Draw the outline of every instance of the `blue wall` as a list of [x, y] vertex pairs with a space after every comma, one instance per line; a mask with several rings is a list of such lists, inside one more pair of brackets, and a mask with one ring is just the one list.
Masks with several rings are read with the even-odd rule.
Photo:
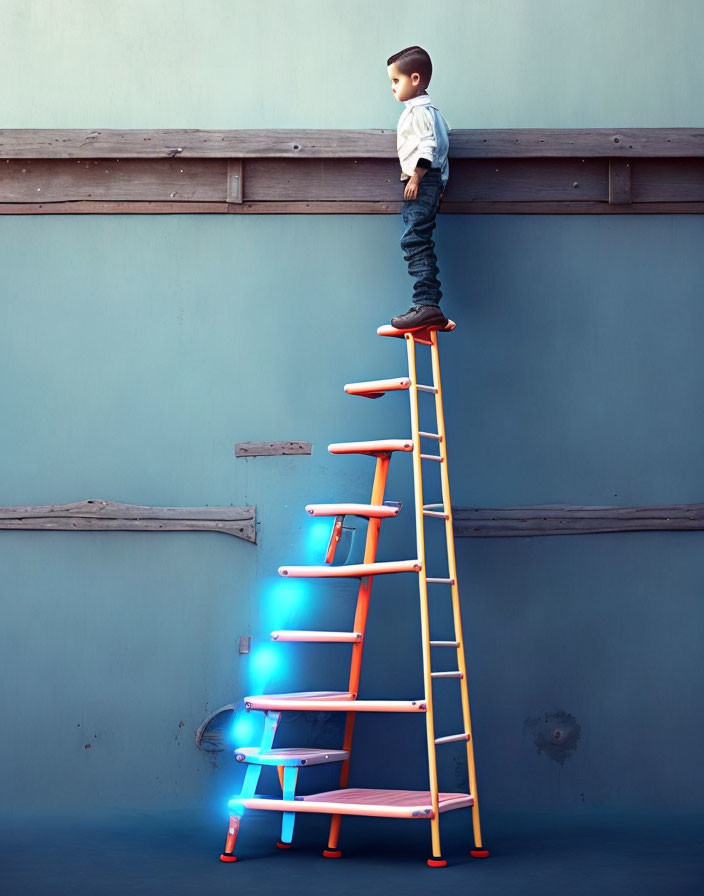
[[[406, 434], [408, 409], [402, 395], [371, 403], [343, 395], [342, 383], [404, 372], [404, 344], [375, 337], [375, 327], [408, 304], [409, 284], [398, 247], [397, 216], [202, 216], [7, 217], [0, 219], [0, 421], [0, 505], [24, 505], [96, 498], [155, 505], [257, 504], [259, 545], [213, 534], [0, 532], [2, 579], [0, 791], [6, 806], [29, 809], [222, 806], [240, 773], [225, 756], [215, 762], [193, 746], [194, 729], [210, 710], [265, 682], [268, 689], [344, 686], [347, 647], [276, 646], [284, 662], [268, 672], [236, 652], [238, 636], [251, 633], [255, 652], [275, 626], [346, 628], [351, 623], [354, 585], [312, 583], [301, 593], [280, 590], [277, 566], [313, 557], [311, 522], [302, 510], [308, 500], [367, 499], [373, 468], [370, 459], [328, 456], [329, 441]], [[13, 4], [14, 46], [52, 47], [53, 54], [7, 98], [5, 127], [394, 127], [397, 114], [385, 81], [385, 56], [408, 43], [424, 42], [436, 59], [435, 96], [454, 127], [688, 125], [701, 119], [695, 24], [702, 24], [697, 4], [558, 4], [486, 3], [468, 7], [453, 0], [423, 34], [397, 23], [397, 6], [376, 4], [328, 13], [328, 4], [301, 4], [300, 18], [271, 3], [257, 32], [254, 11], [239, 5], [237, 33], [227, 3], [199, 5], [212, 44], [201, 41], [190, 6], [167, 16], [167, 5], [120, 4], [122, 30], [77, 14], [61, 21], [62, 42], [40, 4]], [[459, 328], [442, 342], [453, 497], [457, 505], [496, 506], [542, 503], [651, 504], [702, 499], [702, 219], [698, 216], [444, 216], [436, 231], [446, 308]], [[703, 563], [698, 532], [458, 541], [481, 794], [487, 807], [702, 807], [702, 773], [692, 757], [704, 729], [700, 692]], [[375, 584], [362, 688], [366, 696], [413, 697], [420, 693], [416, 598], [411, 578], [395, 577]], [[379, 718], [359, 718], [353, 784], [422, 787], [423, 734], [410, 718], [391, 728]], [[562, 765], [535, 747], [541, 720], [563, 710], [581, 728], [576, 750]], [[311, 440], [313, 456], [234, 460], [235, 441]], [[381, 559], [412, 555], [413, 528], [408, 513], [383, 528]], [[365, 47], [358, 90], [333, 66], [351, 36]], [[410, 459], [396, 458], [388, 497], [410, 501]], [[336, 719], [291, 722], [322, 743], [336, 737]], [[401, 751], [397, 767], [385, 777], [374, 759], [387, 746]], [[442, 786], [457, 788], [453, 747], [446, 747]], [[620, 54], [592, 54], [598, 38], [615, 42]], [[285, 103], [281, 79], [293, 70], [299, 80]], [[145, 15], [151, 24], [149, 51], [136, 37]], [[106, 66], [84, 79], [97, 45]], [[232, 46], [243, 28], [249, 37], [243, 62]], [[532, 79], [511, 75], [519, 61], [534, 63]], [[191, 47], [193, 55], [173, 74], [177, 48]], [[646, 82], [639, 62], [646, 50], [655, 63]], [[233, 27], [212, 31], [215, 12]], [[141, 93], [132, 81], [151, 72]], [[263, 53], [273, 70], [255, 67]]]

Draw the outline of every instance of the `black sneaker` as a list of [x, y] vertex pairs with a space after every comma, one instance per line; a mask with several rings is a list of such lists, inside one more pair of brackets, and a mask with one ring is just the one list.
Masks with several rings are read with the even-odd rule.
[[391, 319], [391, 324], [394, 328], [406, 330], [428, 327], [436, 327], [443, 328], [448, 324], [448, 320], [438, 305], [414, 305], [405, 313]]

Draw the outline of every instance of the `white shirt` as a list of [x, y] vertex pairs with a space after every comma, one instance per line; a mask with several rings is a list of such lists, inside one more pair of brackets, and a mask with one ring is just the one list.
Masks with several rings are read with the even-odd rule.
[[404, 109], [397, 124], [397, 148], [402, 171], [401, 181], [413, 175], [419, 158], [424, 158], [430, 160], [432, 168], [440, 168], [443, 188], [447, 185], [449, 177], [449, 164], [448, 159], [450, 127], [444, 117], [432, 103], [427, 93], [404, 101]]

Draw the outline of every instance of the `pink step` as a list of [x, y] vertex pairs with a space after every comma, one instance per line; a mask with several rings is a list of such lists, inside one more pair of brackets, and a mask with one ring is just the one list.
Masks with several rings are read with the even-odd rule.
[[279, 630], [271, 632], [271, 638], [276, 641], [283, 642], [331, 643], [355, 643], [362, 640], [362, 636], [360, 632], [339, 632], [317, 631], [293, 630]]
[[[304, 796], [296, 800], [268, 799], [259, 797], [231, 799], [229, 803], [230, 808], [241, 806], [251, 809], [384, 817], [394, 818], [431, 819], [435, 817], [432, 806], [432, 799], [429, 791], [416, 791], [346, 788]], [[439, 793], [439, 813], [473, 806], [474, 800], [470, 794], [458, 793]]]
[[389, 439], [385, 440], [375, 440], [363, 442], [336, 443], [329, 445], [328, 449], [331, 454], [365, 454], [373, 456], [377, 456], [386, 454], [397, 451], [402, 451], [409, 452], [413, 450], [413, 443], [411, 439]]
[[272, 710], [281, 711], [290, 710], [376, 712], [427, 712], [425, 700], [405, 701], [383, 700], [356, 700], [353, 694], [344, 692], [301, 692], [299, 693], [250, 696], [243, 698], [246, 710]]
[[307, 578], [358, 577], [409, 572], [419, 573], [423, 567], [418, 560], [405, 560], [363, 564], [353, 564], [337, 566], [326, 565], [322, 566], [281, 566], [278, 571], [279, 576], [293, 578]]
[[397, 377], [397, 378], [346, 384], [344, 387], [346, 394], [357, 395], [374, 399], [381, 397], [388, 391], [408, 390], [410, 386], [410, 379], [407, 377]]
[[349, 752], [345, 750], [334, 749], [330, 750], [307, 748], [286, 748], [263, 751], [257, 747], [235, 748], [235, 757], [238, 761], [252, 764], [273, 766], [294, 767], [339, 762], [344, 761], [349, 758]]
[[313, 517], [343, 516], [350, 515], [368, 518], [388, 518], [397, 516], [401, 506], [377, 505], [350, 503], [342, 503], [340, 504], [310, 504], [305, 507], [306, 511]]

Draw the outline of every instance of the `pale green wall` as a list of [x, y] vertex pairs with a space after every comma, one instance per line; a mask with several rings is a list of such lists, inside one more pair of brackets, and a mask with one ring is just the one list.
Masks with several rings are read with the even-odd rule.
[[702, 6], [699, 0], [428, 0], [357, 0], [345, 3], [334, 0], [200, 0], [2, 0], [0, 104], [3, 128], [395, 128], [398, 109], [391, 97], [385, 62], [392, 53], [416, 42], [427, 48], [436, 64], [431, 93], [453, 128], [701, 126], [704, 119], [704, 58], [701, 52]]

